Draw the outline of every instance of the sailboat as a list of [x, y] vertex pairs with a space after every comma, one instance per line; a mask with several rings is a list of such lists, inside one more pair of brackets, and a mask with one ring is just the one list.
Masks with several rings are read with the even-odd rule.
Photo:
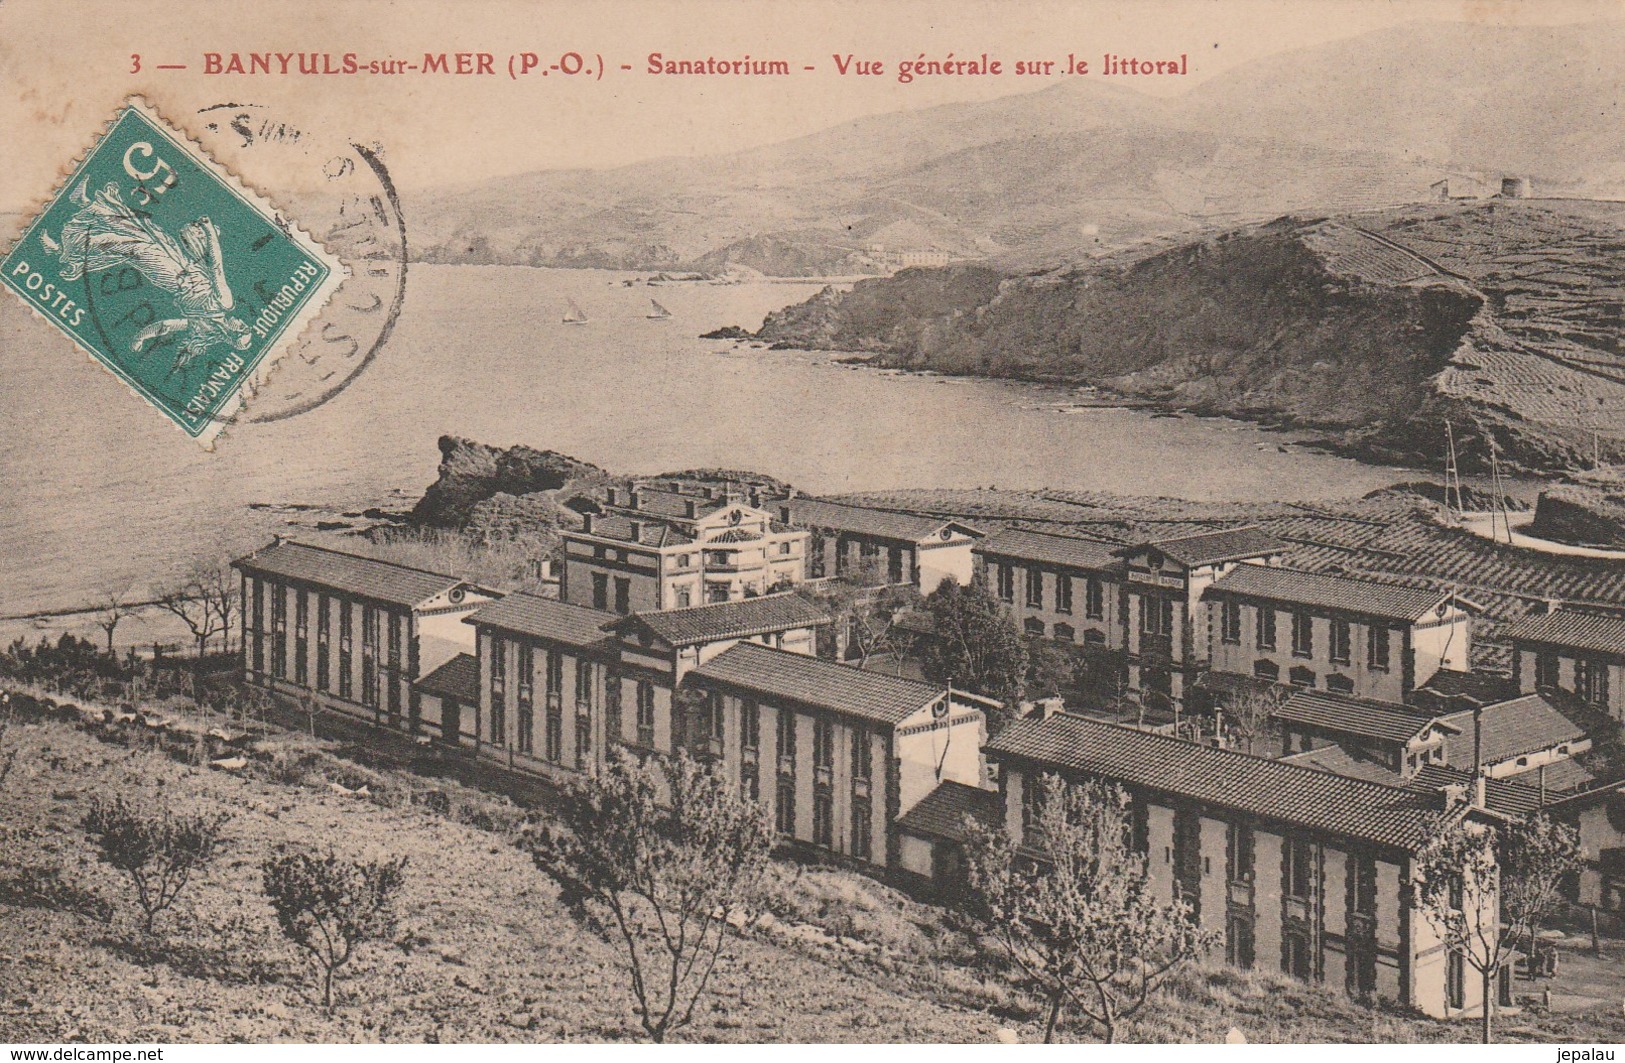
[[646, 315], [646, 319], [659, 320], [669, 319], [673, 316], [670, 311], [657, 301], [651, 299], [652, 311]]
[[562, 319], [562, 323], [566, 324], [581, 325], [586, 324], [589, 320], [584, 310], [572, 299], [567, 299], [569, 310]]

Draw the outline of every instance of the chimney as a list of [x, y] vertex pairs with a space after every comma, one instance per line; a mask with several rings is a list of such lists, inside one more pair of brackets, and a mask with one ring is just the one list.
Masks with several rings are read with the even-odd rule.
[[1485, 808], [1486, 784], [1482, 760], [1482, 718], [1483, 706], [1479, 704], [1474, 706], [1473, 715], [1474, 742], [1473, 787], [1473, 802], [1475, 807]]
[[614, 506], [618, 505], [618, 489], [613, 486], [608, 486], [605, 493], [606, 499], [606, 503], [610, 506]]
[[713, 500], [716, 496], [716, 488], [712, 485], [707, 484], [701, 487], [701, 495], [708, 500]]
[[594, 533], [594, 514], [588, 513], [583, 515], [583, 532], [590, 535]]
[[639, 490], [635, 487], [629, 489], [628, 494], [628, 508], [637, 509], [641, 508], [640, 504], [641, 502]]
[[754, 508], [760, 508], [762, 500], [762, 491], [760, 485], [753, 485], [749, 488], [747, 497], [750, 505]]
[[684, 504], [685, 516], [689, 518], [694, 518], [697, 514], [697, 503], [692, 499], [687, 499]]
[[629, 521], [630, 535], [630, 539], [635, 543], [641, 541], [641, 533], [643, 529], [643, 522], [636, 520]]
[[1467, 788], [1464, 784], [1452, 783], [1442, 786], [1439, 792], [1441, 797], [1443, 810], [1450, 811], [1464, 803], [1466, 799]]
[[1052, 696], [1038, 700], [1037, 704], [1040, 711], [1040, 719], [1046, 721], [1064, 713], [1065, 709], [1065, 703], [1063, 698], [1059, 696]]
[[790, 506], [781, 504], [779, 508], [781, 522], [787, 524], [791, 523], [791, 515], [792, 511]]

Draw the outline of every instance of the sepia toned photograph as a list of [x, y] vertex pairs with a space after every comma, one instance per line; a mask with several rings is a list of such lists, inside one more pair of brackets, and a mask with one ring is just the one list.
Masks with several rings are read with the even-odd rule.
[[0, 1038], [12, 1060], [185, 1061], [188, 1045], [582, 1045], [595, 1054], [646, 1044], [1160, 1044], [1522, 1045], [1567, 1060], [1612, 1060], [1625, 1020], [1625, 12], [1605, 1], [1175, 0], [1006, 3], [690, 0], [292, 0], [284, 4], [0, 0], [0, 800]]

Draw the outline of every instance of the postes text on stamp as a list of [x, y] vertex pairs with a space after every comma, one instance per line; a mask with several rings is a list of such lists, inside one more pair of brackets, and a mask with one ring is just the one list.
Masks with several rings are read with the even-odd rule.
[[342, 264], [139, 100], [130, 100], [0, 264], [0, 278], [40, 316], [51, 322], [196, 440], [209, 447], [287, 345], [295, 340], [344, 278]]

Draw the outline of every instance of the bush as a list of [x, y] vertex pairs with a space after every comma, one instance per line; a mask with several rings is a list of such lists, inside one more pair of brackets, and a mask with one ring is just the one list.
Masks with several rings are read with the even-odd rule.
[[212, 859], [218, 846], [220, 829], [229, 818], [223, 815], [178, 815], [167, 810], [153, 811], [143, 809], [118, 796], [109, 802], [95, 797], [82, 826], [98, 847], [98, 860], [125, 874], [131, 882], [144, 917], [143, 927], [150, 936], [156, 915], [172, 906], [193, 875]]
[[285, 852], [267, 859], [262, 866], [262, 886], [274, 909], [280, 929], [289, 940], [308, 953], [320, 972], [324, 1007], [333, 1006], [333, 985], [336, 972], [351, 959], [357, 945], [393, 935], [396, 921], [394, 905], [404, 878], [405, 859], [365, 862], [342, 860], [330, 849], [324, 854], [297, 851]]

